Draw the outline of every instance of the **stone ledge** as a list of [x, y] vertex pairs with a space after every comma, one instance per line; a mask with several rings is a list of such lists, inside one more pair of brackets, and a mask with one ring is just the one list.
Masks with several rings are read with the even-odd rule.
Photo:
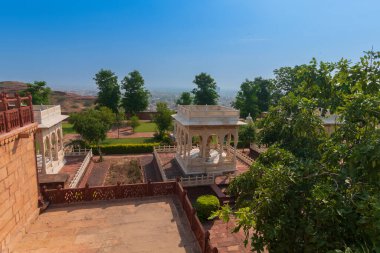
[[38, 125], [37, 123], [32, 123], [25, 126], [21, 127], [20, 127], [9, 132], [4, 134], [0, 135], [0, 146], [1, 146], [5, 145], [14, 141], [20, 137], [19, 135], [22, 134], [24, 135], [25, 134], [29, 135], [35, 133], [37, 129]]

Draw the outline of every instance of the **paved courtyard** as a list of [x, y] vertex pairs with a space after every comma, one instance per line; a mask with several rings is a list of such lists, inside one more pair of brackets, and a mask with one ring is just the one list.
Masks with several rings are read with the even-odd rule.
[[23, 239], [17, 244], [12, 252], [41, 252], [68, 252], [72, 253], [79, 252], [87, 253], [94, 252], [98, 253], [109, 252], [140, 252], [178, 252], [195, 253], [200, 252], [198, 245], [183, 211], [177, 199], [170, 197], [156, 197], [131, 200], [109, 201], [75, 204], [68, 206], [50, 208], [37, 219]]

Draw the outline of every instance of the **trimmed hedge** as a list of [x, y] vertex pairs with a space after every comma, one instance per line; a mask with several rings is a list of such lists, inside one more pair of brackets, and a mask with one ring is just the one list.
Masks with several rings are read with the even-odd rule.
[[220, 204], [219, 200], [216, 196], [212, 195], [202, 195], [196, 199], [195, 208], [197, 212], [197, 214], [199, 218], [202, 222], [206, 221], [211, 216], [212, 212], [216, 211], [220, 208]]
[[[159, 145], [159, 143], [148, 143], [146, 144], [124, 144], [104, 145], [100, 145], [100, 150], [101, 148], [102, 155], [121, 154], [132, 154], [145, 153], [149, 153], [153, 152], [153, 147]], [[98, 156], [98, 151], [97, 147], [92, 147], [93, 149], [93, 153]]]

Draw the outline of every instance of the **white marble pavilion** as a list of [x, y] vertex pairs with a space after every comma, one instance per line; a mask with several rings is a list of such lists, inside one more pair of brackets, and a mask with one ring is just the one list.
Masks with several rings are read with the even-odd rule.
[[33, 105], [34, 120], [38, 123], [38, 130], [36, 134], [36, 140], [37, 162], [38, 172], [42, 174], [54, 174], [58, 173], [63, 166], [65, 162], [64, 157], [63, 134], [62, 129], [62, 121], [69, 117], [66, 115], [61, 115], [61, 109], [60, 105]]
[[214, 173], [232, 172], [236, 170], [236, 151], [238, 140], [238, 129], [240, 125], [246, 124], [239, 120], [240, 111], [228, 107], [216, 105], [183, 105], [178, 107], [177, 114], [171, 116], [175, 119], [174, 128], [174, 133], [176, 137], [177, 144], [176, 159], [181, 168], [185, 174]]

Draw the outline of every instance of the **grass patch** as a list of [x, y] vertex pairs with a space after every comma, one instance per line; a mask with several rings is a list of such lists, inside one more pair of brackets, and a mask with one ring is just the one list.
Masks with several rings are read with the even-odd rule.
[[62, 128], [64, 136], [66, 134], [74, 134], [77, 132], [73, 129], [73, 125], [69, 123], [62, 123]]
[[116, 185], [118, 181], [119, 182], [125, 184], [130, 184], [141, 183], [143, 182], [142, 178], [142, 174], [139, 166], [139, 162], [134, 159], [130, 160], [125, 158], [121, 160], [113, 161], [105, 179], [105, 185]]
[[155, 132], [156, 130], [156, 124], [151, 122], [140, 122], [140, 124], [137, 128], [136, 126], [135, 132]]
[[153, 138], [149, 138], [142, 137], [138, 138], [129, 138], [111, 139], [109, 138], [105, 140], [105, 141], [101, 143], [101, 145], [105, 145], [120, 144], [137, 144], [148, 143], [152, 143], [156, 142]]

